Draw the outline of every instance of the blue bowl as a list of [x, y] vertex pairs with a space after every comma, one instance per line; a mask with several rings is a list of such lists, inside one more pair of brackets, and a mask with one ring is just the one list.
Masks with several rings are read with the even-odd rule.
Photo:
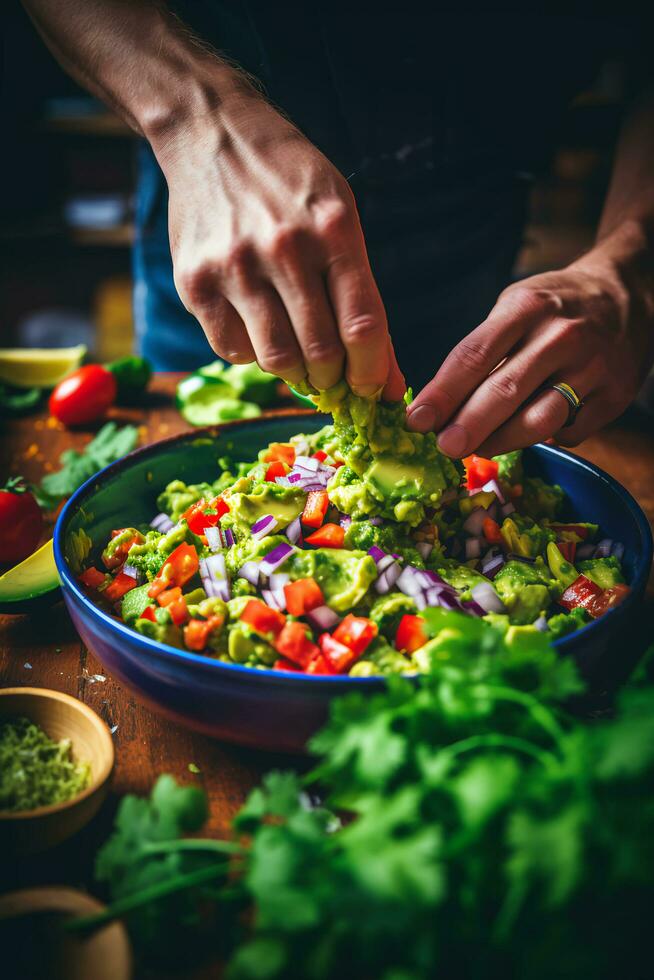
[[[323, 415], [299, 410], [187, 433], [139, 449], [101, 471], [73, 495], [59, 517], [54, 534], [54, 553], [66, 604], [80, 636], [108, 671], [152, 709], [184, 725], [220, 739], [271, 750], [301, 752], [308, 738], [325, 720], [331, 698], [347, 691], [373, 692], [382, 688], [385, 679], [307, 676], [229, 664], [158, 643], [136, 633], [94, 604], [76, 581], [73, 536], [83, 530], [94, 541], [96, 555], [114, 527], [148, 522], [156, 512], [156, 495], [173, 478], [194, 483], [218, 474], [218, 458], [230, 454], [236, 461], [254, 459], [259, 449], [271, 441], [285, 441], [297, 431], [315, 431], [329, 420]], [[652, 558], [652, 536], [644, 514], [629, 493], [603, 471], [565, 451], [540, 444], [525, 452], [526, 471], [565, 488], [568, 497], [566, 518], [599, 522], [603, 534], [625, 543], [625, 572], [632, 591], [624, 603], [597, 621], [555, 643], [562, 655], [573, 656], [594, 687], [612, 687], [626, 675], [639, 652], [638, 615]]]

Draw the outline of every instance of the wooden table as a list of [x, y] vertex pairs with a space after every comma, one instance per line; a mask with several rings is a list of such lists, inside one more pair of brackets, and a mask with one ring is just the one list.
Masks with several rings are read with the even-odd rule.
[[[112, 797], [91, 826], [78, 837], [45, 856], [1, 868], [0, 888], [10, 888], [36, 883], [62, 883], [92, 887], [92, 860], [99, 843], [107, 836], [117, 799], [128, 791], [146, 795], [159, 773], [169, 772], [184, 782], [199, 782], [209, 794], [211, 805], [210, 834], [225, 834], [231, 818], [251, 788], [268, 769], [298, 762], [221, 744], [165, 721], [140, 704], [108, 675], [79, 639], [62, 603], [48, 615], [0, 617], [0, 685], [42, 686], [67, 692], [86, 702], [104, 718], [114, 733], [117, 760]], [[627, 415], [581, 445], [576, 451], [608, 471], [629, 489], [654, 523], [654, 438], [651, 421], [634, 413]], [[21, 473], [34, 482], [57, 464], [60, 453], [71, 446], [80, 447], [90, 438], [90, 432], [70, 432], [50, 422], [44, 414], [9, 422], [3, 435], [0, 475]], [[121, 422], [135, 422], [141, 426], [141, 443], [147, 443], [188, 428], [173, 406], [171, 398], [177, 377], [159, 374], [153, 383], [147, 409], [114, 410], [114, 418]], [[650, 579], [649, 601], [654, 600], [654, 581]], [[188, 771], [192, 763], [200, 769], [199, 775]]]

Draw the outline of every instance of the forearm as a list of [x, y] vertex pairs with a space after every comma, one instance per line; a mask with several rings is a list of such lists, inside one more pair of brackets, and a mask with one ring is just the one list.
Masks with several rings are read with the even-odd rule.
[[255, 93], [243, 75], [202, 46], [163, 5], [152, 0], [35, 0], [24, 0], [24, 5], [47, 45], [65, 69], [80, 83], [111, 106], [132, 128], [152, 141], [164, 140], [167, 133], [190, 120], [218, 114], [223, 106], [236, 104], [244, 98], [250, 99]]

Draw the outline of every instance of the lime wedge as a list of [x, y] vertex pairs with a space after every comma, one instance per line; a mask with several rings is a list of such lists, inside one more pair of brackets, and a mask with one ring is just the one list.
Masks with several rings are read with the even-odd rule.
[[52, 387], [80, 365], [87, 349], [84, 344], [73, 347], [63, 348], [24, 348], [0, 349], [0, 380], [17, 387], [25, 388], [36, 387]]
[[57, 598], [60, 583], [53, 555], [53, 542], [50, 540], [22, 562], [12, 568], [0, 577], [0, 614], [11, 613], [23, 613], [31, 611], [36, 604], [46, 604], [52, 602]]

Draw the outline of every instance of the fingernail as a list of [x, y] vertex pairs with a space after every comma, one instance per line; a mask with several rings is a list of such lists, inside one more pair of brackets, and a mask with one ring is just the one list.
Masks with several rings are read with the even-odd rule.
[[410, 429], [421, 432], [427, 432], [433, 430], [436, 420], [436, 413], [434, 408], [429, 404], [422, 404], [413, 409], [410, 405], [407, 411], [407, 423]]
[[352, 388], [355, 394], [361, 397], [370, 397], [378, 393], [382, 390], [381, 386], [375, 385], [367, 385], [363, 386], [359, 386]]
[[468, 442], [468, 434], [466, 429], [462, 426], [456, 423], [449, 426], [438, 436], [437, 441], [439, 449], [448, 456], [458, 458], [464, 455]]

